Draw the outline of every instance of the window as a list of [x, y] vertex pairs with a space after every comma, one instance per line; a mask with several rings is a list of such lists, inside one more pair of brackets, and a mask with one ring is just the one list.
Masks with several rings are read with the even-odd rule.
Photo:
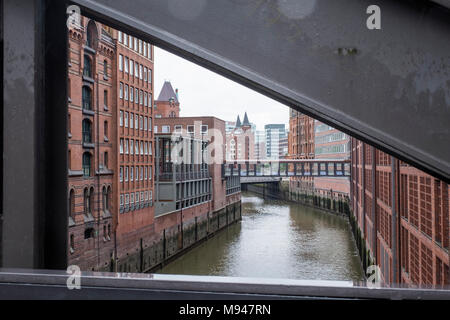
[[175, 125], [174, 127], [174, 131], [177, 132], [181, 132], [182, 130], [182, 125]]
[[138, 104], [139, 93], [138, 88], [135, 88], [135, 103]]
[[82, 131], [83, 143], [92, 143], [92, 131], [91, 124], [90, 120], [86, 119], [85, 118], [82, 122]]
[[133, 60], [130, 59], [129, 64], [130, 73], [129, 71], [131, 77], [132, 75], [133, 77], [133, 69], [134, 71], [133, 66], [134, 63]]
[[143, 42], [143, 54], [146, 58], [147, 56], [147, 43], [145, 42]]
[[91, 176], [91, 155], [89, 152], [85, 152], [83, 155], [82, 168], [83, 166], [83, 174], [86, 178], [87, 177]]
[[125, 127], [128, 128], [128, 112], [125, 112]]
[[128, 57], [125, 57], [124, 64], [125, 73], [128, 73], [129, 71], [128, 69], [129, 65], [129, 61]]
[[208, 125], [202, 125], [201, 128], [201, 133], [203, 134], [207, 134], [208, 130]]
[[122, 182], [123, 182], [123, 166], [120, 167], [119, 181]]
[[147, 92], [144, 92], [144, 106], [148, 106], [147, 101], [148, 103], [147, 96]]
[[145, 167], [144, 180], [147, 180], [148, 175], [147, 177], [148, 168], [146, 167]]
[[138, 78], [139, 76], [139, 66], [137, 62], [135, 65], [135, 77]]
[[147, 118], [145, 115], [144, 122], [144, 131], [147, 131]]
[[163, 125], [162, 127], [162, 131], [160, 132], [165, 133], [170, 133], [170, 126], [168, 125]]
[[149, 143], [145, 142], [144, 147], [144, 154], [147, 155], [148, 155], [148, 144]]
[[128, 176], [129, 168], [127, 165], [125, 168], [125, 181], [128, 182]]
[[129, 148], [128, 150], [129, 144], [129, 139], [125, 139], [125, 154], [128, 154], [129, 152]]
[[133, 102], [134, 98], [134, 88], [132, 87], [130, 87], [130, 102]]
[[149, 142], [149, 155], [152, 155], [152, 142]]
[[[153, 179], [152, 178], [152, 168], [150, 165], [149, 170], [149, 180]], [[151, 142], [150, 143], [151, 145]], [[150, 149], [151, 151], [151, 148]]]
[[104, 60], [103, 67], [104, 76], [107, 76], [108, 74], [107, 68], [108, 68], [107, 60]]
[[140, 65], [139, 66], [139, 77], [142, 81], [143, 77], [143, 68], [142, 64]]
[[92, 21], [94, 20], [90, 20], [87, 27], [86, 38], [86, 46], [93, 48], [95, 47], [94, 43], [94, 39], [96, 36], [97, 32], [97, 28], [95, 22]]
[[148, 193], [149, 192], [145, 191], [145, 201], [148, 201]]
[[137, 51], [138, 51], [138, 39], [136, 38], [134, 38], [134, 50]]
[[140, 141], [140, 155], [143, 155], [143, 141]]
[[123, 83], [121, 82], [119, 86], [119, 95], [120, 99], [123, 99]]
[[139, 126], [140, 130], [143, 130], [143, 116], [140, 116], [140, 128]]
[[91, 89], [87, 86], [83, 86], [82, 91], [82, 101], [83, 109], [88, 110], [92, 110], [91, 99], [92, 101], [91, 93]]
[[84, 61], [83, 72], [83, 76], [85, 76], [91, 78], [92, 78], [92, 64], [91, 60], [88, 55], [84, 55]]
[[139, 201], [139, 192], [135, 192], [135, 202], [138, 203]]
[[194, 126], [192, 125], [188, 125], [187, 128], [188, 133], [194, 133]]
[[152, 105], [152, 94], [150, 93], [148, 93], [148, 106], [151, 107]]
[[138, 117], [138, 116], [136, 113], [135, 118], [135, 129], [137, 130], [139, 127], [138, 120], [139, 122]]
[[130, 168], [130, 181], [133, 181], [134, 179], [134, 168], [132, 165]]
[[132, 138], [130, 141], [130, 154], [132, 155], [134, 152], [134, 141]]
[[152, 59], [151, 45], [149, 43], [148, 48], [148, 58], [151, 59]]
[[120, 141], [120, 154], [123, 154], [123, 138], [121, 138]]
[[74, 220], [75, 214], [75, 191], [72, 189], [71, 188], [69, 195], [69, 217], [73, 218]]
[[106, 121], [104, 121], [104, 137], [106, 141], [108, 138], [108, 122]]
[[139, 155], [139, 142], [137, 139], [135, 142], [135, 154], [138, 155]]
[[72, 233], [70, 236], [70, 249], [73, 254], [75, 248], [74, 245], [74, 236]]
[[142, 54], [142, 40], [139, 40], [139, 53]]
[[128, 101], [128, 98], [129, 88], [127, 84], [125, 84], [125, 85], [124, 100]]
[[120, 118], [119, 123], [120, 121], [120, 126], [123, 126], [123, 111], [120, 111]]
[[143, 102], [143, 92], [144, 91], [140, 90], [139, 95], [139, 102], [142, 106]]
[[131, 193], [130, 196], [130, 204], [133, 205], [134, 203], [134, 193]]
[[109, 161], [108, 156], [108, 152], [104, 152], [104, 167], [107, 168], [108, 168], [108, 159]]
[[[140, 179], [142, 182], [143, 178], [143, 168], [141, 165], [140, 170]], [[142, 200], [142, 197], [141, 198]]]
[[118, 31], [118, 39], [119, 43], [122, 43], [123, 41], [123, 33], [120, 31]]
[[107, 109], [108, 105], [108, 94], [107, 90], [104, 90], [104, 108]]
[[129, 48], [132, 49], [133, 49], [133, 40], [132, 36], [129, 36]]
[[125, 197], [125, 205], [127, 206], [129, 203], [129, 194], [126, 194]]
[[123, 40], [124, 45], [126, 45], [127, 47], [128, 43], [128, 38], [127, 34], [124, 33], [124, 39], [123, 37], [124, 42]]
[[134, 119], [133, 121], [134, 114], [132, 113], [130, 113], [130, 128], [133, 129], [134, 125], [133, 127], [134, 123]]
[[152, 123], [152, 120], [149, 116], [148, 121], [148, 131], [151, 131], [152, 125], [151, 121]]
[[150, 69], [148, 69], [148, 83], [152, 83], [152, 70]]
[[144, 67], [144, 82], [147, 82], [147, 67]]

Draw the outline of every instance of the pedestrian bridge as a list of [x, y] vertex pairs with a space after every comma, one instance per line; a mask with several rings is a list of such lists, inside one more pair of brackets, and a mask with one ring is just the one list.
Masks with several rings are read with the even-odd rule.
[[[289, 159], [281, 160], [247, 160], [227, 162], [222, 165], [222, 173], [223, 177], [236, 176], [241, 176], [241, 183], [273, 182], [264, 180], [270, 178], [295, 177], [349, 177], [351, 172], [349, 160], [333, 160], [301, 159], [297, 160]], [[252, 178], [248, 182], [244, 182], [244, 179]]]

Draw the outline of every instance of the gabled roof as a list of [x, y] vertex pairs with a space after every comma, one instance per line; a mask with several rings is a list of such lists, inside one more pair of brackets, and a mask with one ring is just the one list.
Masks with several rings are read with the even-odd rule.
[[249, 122], [248, 117], [246, 112], [245, 111], [244, 119], [242, 125], [243, 126], [251, 126], [251, 124]]
[[158, 97], [157, 101], [170, 101], [171, 98], [173, 98], [175, 103], [179, 103], [177, 95], [174, 90], [170, 82], [171, 81], [165, 81]]

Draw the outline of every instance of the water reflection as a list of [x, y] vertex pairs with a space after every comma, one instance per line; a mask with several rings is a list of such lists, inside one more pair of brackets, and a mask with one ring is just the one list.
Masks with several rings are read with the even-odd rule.
[[348, 223], [345, 219], [311, 208], [283, 201], [273, 200], [266, 200], [252, 193], [243, 193], [242, 202], [242, 221], [228, 228], [178, 259], [164, 267], [160, 272], [170, 274], [183, 274], [251, 277], [282, 278], [314, 280], [361, 280], [363, 276], [362, 269]]

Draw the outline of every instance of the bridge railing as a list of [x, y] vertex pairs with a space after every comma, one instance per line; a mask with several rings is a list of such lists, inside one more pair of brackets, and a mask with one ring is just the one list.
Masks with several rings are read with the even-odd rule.
[[257, 177], [309, 177], [349, 177], [351, 173], [349, 160], [318, 160], [314, 159], [302, 160], [286, 160], [250, 160], [234, 161], [224, 163], [222, 172], [224, 176]]

